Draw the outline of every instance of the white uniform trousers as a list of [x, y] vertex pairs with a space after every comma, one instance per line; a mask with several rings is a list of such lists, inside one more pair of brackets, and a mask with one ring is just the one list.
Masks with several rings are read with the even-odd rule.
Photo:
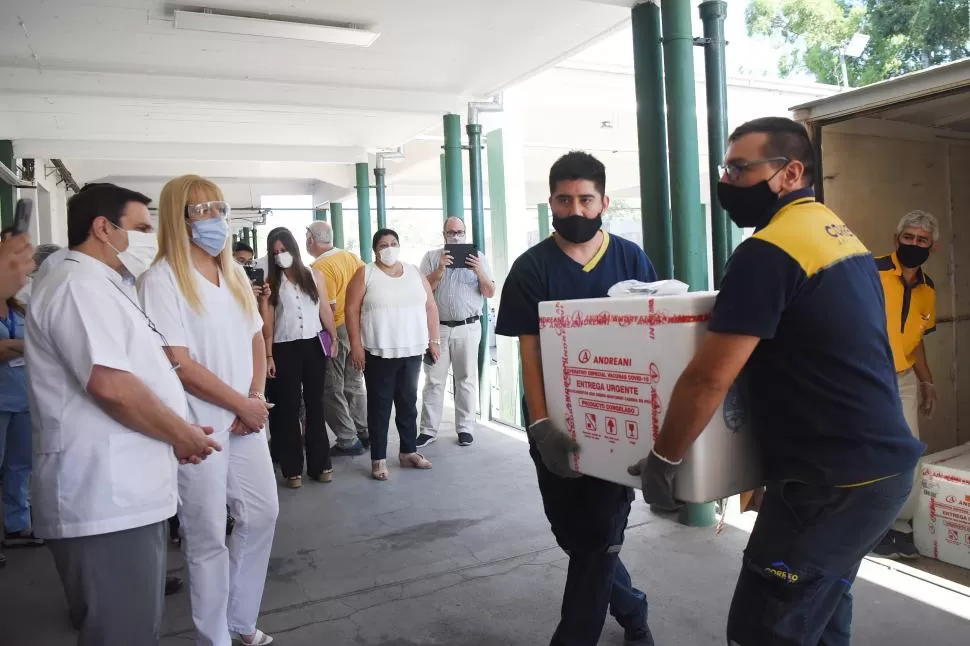
[[[192, 616], [199, 646], [231, 646], [230, 631], [247, 635], [255, 632], [279, 510], [276, 482], [265, 433], [238, 435], [225, 431], [215, 435], [223, 450], [212, 454], [200, 465], [179, 466], [179, 511], [183, 548], [187, 564]], [[226, 504], [236, 521], [231, 537], [226, 536]]]
[[440, 343], [440, 359], [432, 366], [425, 365], [426, 380], [422, 396], [422, 409], [420, 433], [436, 437], [441, 419], [450, 365], [454, 378], [455, 422], [456, 432], [474, 433], [476, 422], [475, 418], [478, 405], [478, 355], [481, 336], [481, 321], [455, 327], [439, 326]]
[[[897, 375], [897, 379], [901, 402], [904, 416], [912, 434], [919, 440], [919, 392], [920, 382], [912, 368]], [[919, 501], [921, 489], [921, 463], [917, 465], [914, 485], [910, 495], [900, 512], [893, 526], [894, 530], [909, 534], [914, 531], [910, 524], [914, 517]]]

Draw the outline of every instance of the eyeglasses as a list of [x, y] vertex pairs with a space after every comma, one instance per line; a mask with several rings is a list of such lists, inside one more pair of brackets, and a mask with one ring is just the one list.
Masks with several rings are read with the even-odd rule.
[[791, 160], [786, 157], [771, 157], [762, 159], [747, 161], [736, 161], [718, 165], [718, 171], [720, 176], [726, 176], [732, 181], [738, 180], [742, 175], [753, 167], [760, 165], [771, 163], [782, 162], [787, 165]]
[[198, 221], [212, 219], [219, 217], [227, 219], [231, 212], [231, 208], [227, 201], [208, 201], [195, 204], [190, 204], [186, 206], [186, 217], [194, 221]]

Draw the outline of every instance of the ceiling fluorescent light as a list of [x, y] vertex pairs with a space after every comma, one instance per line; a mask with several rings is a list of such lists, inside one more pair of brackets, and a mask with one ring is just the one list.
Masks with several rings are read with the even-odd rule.
[[236, 16], [193, 11], [175, 10], [174, 28], [179, 29], [286, 39], [312, 41], [326, 43], [368, 47], [376, 41], [380, 33], [352, 28]]

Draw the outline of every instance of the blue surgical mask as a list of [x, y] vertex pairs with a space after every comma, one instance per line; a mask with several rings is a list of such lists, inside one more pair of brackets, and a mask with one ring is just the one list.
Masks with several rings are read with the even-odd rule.
[[227, 219], [220, 217], [216, 217], [209, 219], [191, 222], [192, 238], [193, 243], [194, 243], [210, 255], [214, 257], [219, 255], [225, 247], [228, 237], [229, 229]]

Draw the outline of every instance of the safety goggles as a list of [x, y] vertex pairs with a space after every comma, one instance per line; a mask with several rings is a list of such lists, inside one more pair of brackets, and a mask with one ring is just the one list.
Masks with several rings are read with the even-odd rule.
[[220, 217], [226, 219], [228, 219], [231, 212], [231, 208], [228, 202], [216, 200], [187, 205], [185, 210], [187, 218], [193, 221], [197, 221], [213, 219]]

